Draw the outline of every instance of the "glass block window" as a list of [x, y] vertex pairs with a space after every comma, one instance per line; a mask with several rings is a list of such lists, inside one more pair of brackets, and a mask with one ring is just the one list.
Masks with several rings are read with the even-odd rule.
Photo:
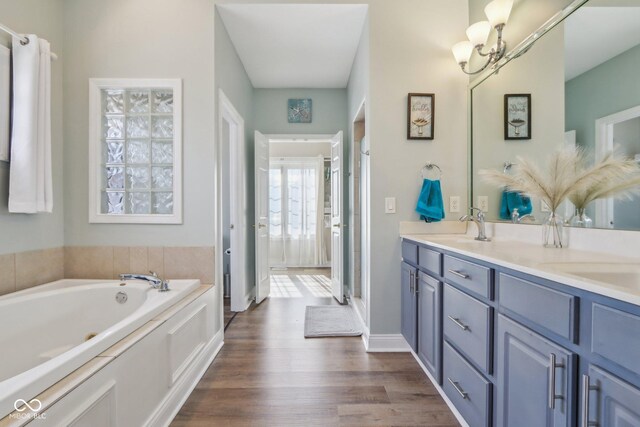
[[91, 86], [91, 177], [92, 181], [90, 199], [93, 206], [90, 217], [91, 222], [181, 223], [181, 169], [180, 164], [181, 142], [180, 134], [181, 124], [181, 80], [165, 80], [91, 79]]

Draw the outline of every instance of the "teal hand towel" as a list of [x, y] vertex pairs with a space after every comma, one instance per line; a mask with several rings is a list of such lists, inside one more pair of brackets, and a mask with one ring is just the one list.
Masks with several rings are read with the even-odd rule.
[[502, 194], [500, 213], [500, 218], [506, 220], [510, 220], [514, 209], [518, 209], [518, 215], [523, 216], [532, 213], [532, 206], [531, 199], [521, 193], [512, 191], [504, 190]]
[[416, 207], [416, 212], [420, 213], [420, 219], [429, 222], [436, 222], [441, 220], [445, 217], [440, 180], [435, 180], [423, 179], [423, 183]]

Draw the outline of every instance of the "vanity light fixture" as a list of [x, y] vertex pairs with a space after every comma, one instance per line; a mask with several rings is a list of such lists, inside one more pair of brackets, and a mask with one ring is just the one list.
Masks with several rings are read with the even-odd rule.
[[[506, 52], [506, 43], [502, 37], [504, 28], [508, 20], [513, 4], [513, 0], [493, 0], [484, 9], [488, 21], [480, 21], [470, 26], [466, 31], [468, 40], [457, 43], [452, 48], [453, 55], [460, 66], [463, 72], [470, 75], [479, 73], [485, 70], [489, 65], [494, 64], [502, 58]], [[468, 71], [465, 69], [473, 53], [474, 47], [480, 56], [487, 58], [485, 63], [478, 71]], [[497, 34], [497, 41], [488, 53], [482, 51], [489, 37], [492, 28], [496, 30]]]

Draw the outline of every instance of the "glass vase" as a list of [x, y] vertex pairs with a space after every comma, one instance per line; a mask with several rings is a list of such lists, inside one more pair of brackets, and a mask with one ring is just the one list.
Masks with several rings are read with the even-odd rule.
[[590, 217], [586, 215], [586, 208], [575, 209], [575, 213], [570, 220], [570, 224], [572, 227], [585, 228], [593, 228], [593, 222]]
[[550, 248], [561, 248], [566, 247], [566, 240], [564, 224], [562, 217], [555, 212], [551, 212], [544, 222], [543, 225], [543, 246]]

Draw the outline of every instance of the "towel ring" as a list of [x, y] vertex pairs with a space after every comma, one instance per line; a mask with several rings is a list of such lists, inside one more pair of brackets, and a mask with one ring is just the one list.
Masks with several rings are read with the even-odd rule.
[[437, 179], [438, 177], [438, 179], [442, 177], [442, 170], [437, 164], [429, 162], [422, 167], [421, 171], [421, 175], [423, 179], [426, 179], [425, 172], [430, 171], [434, 171], [432, 170], [437, 169], [438, 173]]
[[508, 172], [512, 167], [513, 166], [517, 165], [516, 164], [509, 161], [505, 161], [503, 164], [504, 167], [503, 172], [505, 174], [509, 173]]

